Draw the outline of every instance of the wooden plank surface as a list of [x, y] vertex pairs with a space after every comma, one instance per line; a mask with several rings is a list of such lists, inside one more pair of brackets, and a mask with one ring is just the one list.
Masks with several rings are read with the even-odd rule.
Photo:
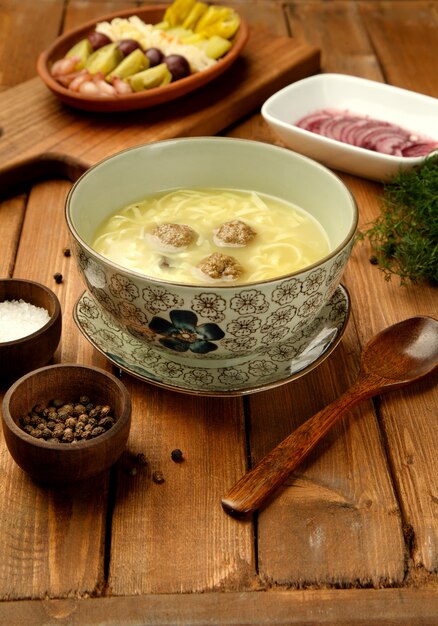
[[12, 602], [0, 603], [0, 621], [9, 626], [56, 626], [97, 626], [103, 624], [110, 626], [183, 626], [189, 624], [196, 626], [243, 626], [311, 626], [318, 624], [325, 626], [367, 626], [372, 623], [381, 626], [435, 626], [438, 609], [438, 597], [434, 589], [334, 590], [309, 590], [302, 591], [284, 591], [274, 590], [267, 593], [241, 592], [166, 595], [156, 594], [118, 598], [102, 598], [83, 601], [74, 599]]
[[[321, 367], [294, 383], [244, 399], [190, 397], [166, 391], [122, 375], [134, 400], [133, 425], [126, 452], [115, 470], [88, 488], [50, 490], [34, 485], [13, 462], [0, 437], [0, 624], [37, 624], [305, 624], [388, 625], [435, 624], [438, 613], [437, 414], [438, 376], [352, 410], [253, 521], [240, 523], [223, 514], [219, 499], [247, 467], [314, 412], [344, 390], [356, 376], [360, 347], [370, 336], [388, 324], [415, 314], [437, 315], [436, 289], [423, 286], [400, 287], [396, 278], [388, 283], [380, 271], [368, 262], [371, 251], [366, 243], [356, 246], [344, 277], [352, 299], [352, 316], [341, 345]], [[390, 82], [438, 97], [435, 68], [438, 29], [436, 3], [421, 0], [344, 2], [305, 0], [289, 2], [243, 0], [234, 4], [258, 31], [264, 23], [278, 35], [292, 34], [294, 43], [321, 48], [323, 71], [337, 71]], [[0, 72], [1, 123], [9, 133], [0, 138], [0, 165], [43, 151], [66, 153], [86, 165], [131, 139], [135, 120], [124, 129], [116, 124], [114, 146], [108, 136], [113, 120], [99, 121], [60, 106], [36, 79], [20, 84], [32, 76], [37, 49], [60, 30], [133, 3], [95, 0], [68, 2], [48, 0], [31, 6], [42, 30], [34, 41], [29, 37], [27, 61], [20, 58], [19, 73]], [[68, 242], [62, 207], [70, 183], [52, 180], [32, 186], [28, 193], [0, 202], [1, 275], [27, 276], [51, 286], [60, 297], [65, 323], [56, 360], [91, 363], [111, 370], [110, 364], [81, 337], [71, 318], [72, 307], [83, 288], [72, 260], [61, 253]], [[239, 113], [219, 103], [218, 113], [224, 134], [280, 144], [257, 113], [235, 123]], [[378, 216], [381, 185], [340, 173], [358, 201], [361, 226]], [[24, 18], [12, 0], [2, 0], [2, 8], [14, 26]], [[184, 451], [185, 462], [176, 465], [169, 456], [176, 446]], [[61, 286], [52, 281], [55, 270], [65, 276]], [[17, 95], [29, 97], [27, 111], [17, 101]], [[12, 55], [17, 55], [16, 42], [8, 35]], [[161, 471], [164, 483], [153, 482], [153, 474]], [[138, 464], [137, 454], [145, 454], [147, 464]], [[204, 132], [219, 132], [204, 121]], [[255, 102], [248, 88], [246, 104]], [[22, 126], [10, 129], [11, 118]], [[197, 129], [195, 110], [191, 128]]]
[[[425, 575], [430, 580], [436, 581], [438, 519], [436, 505], [438, 467], [437, 463], [438, 433], [436, 419], [438, 399], [437, 375], [433, 375], [430, 380], [416, 385], [412, 389], [382, 399], [379, 415], [384, 437], [379, 441], [374, 417], [363, 420], [375, 445], [363, 447], [364, 432], [355, 439], [353, 434], [348, 444], [356, 453], [357, 475], [361, 476], [361, 467], [368, 467], [368, 481], [361, 484], [368, 493], [381, 492], [380, 501], [387, 504], [386, 510], [375, 515], [379, 500], [373, 502], [373, 510], [360, 512], [365, 518], [370, 515], [374, 529], [365, 544], [363, 534], [359, 533], [356, 544], [347, 541], [345, 555], [336, 555], [329, 549], [330, 563], [318, 561], [326, 576], [336, 578], [336, 566], [342, 574], [339, 583], [351, 579], [351, 570], [358, 566], [358, 581], [365, 572], [361, 567], [365, 545], [371, 581], [390, 580], [401, 582], [405, 577], [404, 568], [412, 565], [406, 579], [414, 579]], [[438, 27], [437, 16], [430, 3], [415, 3], [403, 2], [366, 3], [293, 3], [288, 7], [291, 17], [291, 31], [304, 36], [307, 42], [316, 45], [330, 40], [330, 47], [323, 46], [322, 69], [332, 71], [338, 57], [343, 58], [345, 42], [342, 32], [355, 33], [348, 41], [350, 56], [355, 57], [355, 73], [366, 78], [379, 79], [369, 75], [369, 60], [373, 54], [373, 46], [383, 46], [382, 52], [379, 56], [383, 76], [390, 75], [395, 85], [413, 89], [412, 69], [422, 32], [428, 43], [423, 65], [415, 84], [417, 90], [438, 97], [438, 88], [434, 58], [438, 52], [438, 38], [432, 34]], [[350, 290], [353, 304], [353, 316], [361, 344], [385, 326], [412, 315], [438, 315], [436, 288], [424, 285], [401, 287], [396, 278], [388, 283], [380, 271], [368, 261], [372, 253], [368, 245], [356, 245], [343, 281]], [[379, 214], [381, 188], [377, 184], [340, 173], [358, 201], [360, 212], [360, 228], [369, 223]], [[307, 528], [299, 538], [293, 537], [292, 546], [305, 552], [304, 563], [311, 562], [315, 579], [319, 580], [321, 573], [315, 563], [313, 540]], [[298, 389], [295, 395], [300, 405], [296, 412], [302, 416], [301, 399], [309, 394], [311, 375], [292, 384]], [[293, 521], [299, 519], [293, 507], [283, 506], [277, 512], [272, 504], [259, 522], [259, 533], [263, 531], [264, 517], [284, 516], [284, 511], [292, 511]], [[327, 526], [345, 533], [353, 542], [354, 533], [340, 521], [341, 515], [334, 519], [330, 509], [327, 518], [334, 521]], [[351, 368], [342, 376], [342, 369], [338, 368], [335, 375], [343, 390], [351, 380]], [[312, 497], [313, 485], [306, 490], [307, 482], [300, 485], [298, 499], [308, 505], [307, 498]], [[316, 394], [322, 405], [331, 400], [325, 386]], [[269, 136], [253, 124], [251, 132], [257, 139], [268, 140]], [[324, 482], [333, 459], [329, 457], [327, 468], [323, 464], [317, 477]], [[390, 492], [395, 489], [401, 501], [401, 509], [393, 508]], [[272, 548], [272, 524], [268, 523], [266, 530], [268, 553]], [[408, 560], [404, 562], [401, 532], [407, 536]], [[260, 437], [262, 448], [260, 454], [265, 452], [266, 433], [253, 428]], [[258, 420], [264, 408], [255, 400], [253, 412]], [[285, 569], [300, 568], [284, 555]], [[274, 438], [272, 446], [291, 430], [289, 421], [289, 428]], [[388, 453], [389, 463], [384, 471], [378, 467]], [[279, 396], [279, 405], [286, 390], [280, 389], [271, 393]], [[346, 474], [340, 466], [335, 472], [336, 479]], [[388, 532], [391, 539], [388, 544], [379, 534]], [[322, 506], [329, 506], [331, 496], [327, 493]], [[346, 524], [356, 525], [358, 521], [347, 517]], [[300, 30], [295, 25], [298, 18], [305, 24]], [[317, 514], [316, 518], [324, 524], [325, 515]], [[327, 549], [326, 538], [318, 550]], [[333, 457], [341, 464], [342, 454]], [[318, 409], [319, 405], [311, 411], [305, 408], [307, 415]], [[298, 580], [306, 575], [301, 568]], [[395, 479], [395, 486], [391, 486], [391, 474]], [[387, 518], [383, 525], [381, 513]], [[386, 485], [382, 492], [384, 474]], [[341, 71], [351, 72], [344, 66]]]
[[[401, 515], [394, 495], [385, 451], [372, 405], [355, 409], [322, 443], [304, 466], [293, 474], [285, 487], [258, 519], [259, 573], [265, 581], [301, 586], [325, 583], [372, 585], [401, 583], [404, 577], [405, 557]], [[343, 392], [353, 381], [358, 371], [355, 294], [359, 287], [355, 275], [352, 281], [344, 281], [351, 291], [353, 300], [353, 320], [340, 348], [317, 372], [283, 387], [250, 399], [253, 462], [257, 461], [303, 421]], [[324, 44], [321, 63], [324, 70], [353, 71], [371, 79], [369, 61], [374, 58], [365, 29], [359, 17], [355, 3], [295, 3], [288, 6], [292, 32], [314, 45]], [[262, 125], [250, 129], [256, 139], [277, 141], [265, 132]], [[354, 65], [339, 65], [339, 59], [354, 59]], [[366, 191], [378, 188], [369, 183]], [[343, 35], [350, 32], [348, 39]]]
[[285, 37], [275, 37], [266, 30], [252, 29], [248, 42], [242, 54], [228, 71], [210, 85], [168, 104], [141, 111], [111, 114], [92, 114], [73, 110], [60, 103], [38, 78], [32, 79], [0, 94], [0, 127], [3, 131], [0, 146], [0, 193], [4, 193], [17, 184], [35, 179], [35, 161], [65, 160], [80, 163], [83, 169], [115, 152], [138, 144], [182, 136], [198, 136], [215, 134], [260, 107], [267, 97], [290, 82], [317, 72], [319, 68], [319, 54], [318, 49]]
[[0, 7], [0, 56], [2, 60], [0, 78], [0, 89], [4, 90], [34, 77], [36, 72], [35, 67], [37, 54], [48, 46], [60, 32], [63, 15], [63, 3], [59, 0], [46, 0], [40, 3], [36, 3], [32, 0], [20, 0], [20, 6], [18, 11], [16, 0], [2, 0]]
[[[436, 500], [438, 492], [438, 426], [436, 418], [438, 410], [438, 376], [433, 374], [429, 380], [418, 383], [408, 390], [383, 398], [380, 407], [381, 424], [395, 482], [403, 513], [403, 519], [412, 561], [408, 579], [427, 578], [435, 581], [438, 570], [438, 512]], [[393, 84], [438, 98], [436, 59], [438, 54], [438, 14], [435, 3], [415, 2], [415, 13], [411, 3], [396, 2], [361, 3], [361, 14], [373, 45], [378, 54], [384, 76]], [[363, 289], [356, 289], [358, 326], [373, 330], [408, 316], [430, 314], [438, 318], [438, 305], [436, 288], [424, 285], [401, 287], [397, 279], [387, 282], [374, 266], [366, 263], [371, 250], [359, 246], [352, 260], [355, 264], [354, 281], [361, 277], [368, 290], [367, 297]], [[376, 214], [366, 203], [362, 209], [362, 224], [370, 221]]]
[[372, 80], [382, 80], [382, 74], [379, 65], [379, 61], [370, 45], [368, 34], [362, 22], [359, 12], [359, 2], [350, 2], [287, 2], [286, 9], [291, 33], [293, 37], [305, 42], [311, 42], [321, 48], [321, 68], [323, 72], [331, 72], [355, 75]]
[[420, 0], [416, 2], [405, 2], [401, 0], [383, 2], [358, 2], [359, 9], [373, 47], [379, 59], [385, 79], [391, 84], [407, 89], [411, 89], [430, 96], [437, 97], [437, 72], [436, 61], [438, 50], [438, 44], [436, 32], [438, 21], [437, 3]]

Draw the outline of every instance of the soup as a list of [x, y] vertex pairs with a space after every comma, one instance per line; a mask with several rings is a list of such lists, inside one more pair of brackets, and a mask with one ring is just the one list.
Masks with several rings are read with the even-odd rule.
[[274, 197], [250, 191], [230, 189], [177, 189], [150, 196], [139, 202], [128, 205], [113, 214], [98, 229], [92, 247], [103, 256], [122, 267], [162, 280], [188, 284], [243, 284], [275, 278], [300, 270], [318, 261], [330, 252], [328, 236], [317, 220], [303, 209]]

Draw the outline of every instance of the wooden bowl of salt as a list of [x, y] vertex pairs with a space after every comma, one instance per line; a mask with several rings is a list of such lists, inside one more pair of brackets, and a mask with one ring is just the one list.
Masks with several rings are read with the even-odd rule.
[[33, 281], [22, 279], [0, 279], [0, 387], [4, 388], [24, 374], [49, 363], [58, 346], [60, 340], [62, 327], [62, 317], [60, 304], [56, 295], [48, 287]]

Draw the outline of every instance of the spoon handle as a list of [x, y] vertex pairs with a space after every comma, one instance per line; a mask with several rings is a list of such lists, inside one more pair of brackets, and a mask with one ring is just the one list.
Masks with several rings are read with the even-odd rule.
[[232, 516], [238, 518], [244, 518], [255, 512], [284, 481], [287, 477], [302, 461], [329, 430], [346, 412], [363, 399], [370, 397], [377, 391], [374, 385], [369, 385], [365, 377], [360, 377], [346, 392], [309, 419], [282, 441], [235, 484], [221, 500], [223, 509]]

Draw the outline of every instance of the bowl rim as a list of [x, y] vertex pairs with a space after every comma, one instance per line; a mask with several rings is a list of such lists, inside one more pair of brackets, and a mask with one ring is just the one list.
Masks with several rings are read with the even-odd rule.
[[71, 105], [97, 112], [121, 112], [164, 104], [198, 89], [223, 73], [239, 56], [246, 44], [249, 37], [249, 27], [246, 21], [239, 15], [240, 21], [239, 29], [231, 40], [233, 44], [231, 49], [212, 66], [189, 76], [164, 86], [134, 93], [119, 95], [115, 98], [105, 98], [73, 92], [54, 79], [50, 73], [49, 68], [51, 57], [62, 44], [66, 41], [72, 40], [92, 29], [101, 21], [110, 21], [117, 17], [125, 18], [139, 14], [145, 15], [160, 11], [164, 12], [169, 4], [157, 4], [134, 7], [105, 14], [67, 31], [56, 38], [38, 57], [36, 64], [37, 73], [46, 86], [63, 101]]
[[413, 157], [404, 157], [373, 151], [312, 132], [308, 130], [297, 126], [293, 123], [285, 121], [272, 113], [269, 109], [275, 101], [279, 101], [302, 85], [317, 83], [323, 83], [332, 80], [338, 80], [345, 83], [369, 85], [373, 88], [397, 94], [408, 94], [414, 98], [434, 100], [431, 96], [403, 88], [356, 76], [337, 73], [319, 73], [289, 84], [270, 96], [262, 105], [261, 114], [268, 123], [282, 128], [316, 144], [323, 144], [340, 151], [366, 157], [377, 162], [399, 164], [411, 166], [422, 163], [424, 159], [437, 152], [438, 148], [431, 151], [428, 155]]
[[0, 349], [3, 347], [10, 347], [25, 343], [30, 340], [30, 341], [43, 334], [53, 326], [58, 323], [58, 321], [62, 314], [60, 302], [57, 296], [50, 288], [43, 284], [33, 280], [14, 278], [6, 278], [0, 279], [0, 283], [13, 283], [30, 284], [39, 288], [47, 294], [54, 305], [54, 311], [49, 320], [41, 327], [32, 333], [13, 340], [0, 342]]
[[[354, 237], [357, 230], [359, 219], [359, 212], [356, 200], [349, 188], [338, 175], [328, 168], [315, 160], [287, 148], [265, 142], [240, 138], [215, 136], [199, 136], [195, 137], [181, 137], [155, 141], [130, 147], [108, 156], [91, 166], [74, 182], [67, 195], [65, 203], [65, 217], [70, 233], [90, 255], [98, 258], [100, 262], [112, 270], [126, 272], [140, 279], [146, 279], [156, 284], [163, 286], [192, 288], [210, 291], [215, 291], [224, 289], [231, 290], [238, 288], [246, 288], [261, 285], [271, 284], [292, 278], [305, 272], [309, 272], [320, 266], [336, 256], [343, 250]], [[352, 225], [340, 244], [336, 248], [319, 260], [303, 268], [290, 273], [263, 280], [228, 285], [224, 284], [217, 285], [209, 283], [202, 284], [194, 283], [184, 283], [157, 278], [134, 270], [129, 269], [110, 260], [94, 250], [80, 235], [73, 224], [70, 212], [73, 195], [83, 179], [91, 172], [109, 161], [120, 157], [129, 152], [146, 149], [158, 145], [177, 143], [198, 143], [196, 142], [207, 143], [211, 142], [218, 143], [241, 144], [254, 145], [263, 150], [287, 154], [293, 153], [293, 157], [306, 162], [316, 169], [320, 170], [333, 179], [335, 183], [342, 187], [350, 200], [353, 213]]]
[[[8, 429], [17, 437], [29, 444], [47, 451], [55, 450], [56, 451], [65, 450], [66, 453], [73, 455], [75, 450], [81, 450], [96, 447], [97, 444], [110, 439], [120, 431], [131, 420], [132, 404], [131, 397], [125, 385], [115, 376], [111, 373], [100, 368], [90, 365], [71, 363], [59, 363], [42, 367], [32, 371], [22, 376], [9, 387], [4, 396], [2, 404], [2, 418]], [[11, 397], [26, 380], [44, 371], [56, 369], [73, 369], [92, 370], [96, 375], [105, 377], [111, 380], [117, 387], [122, 397], [124, 407], [122, 413], [118, 418], [110, 429], [96, 438], [78, 442], [72, 445], [52, 443], [32, 437], [17, 425], [9, 411], [9, 405]]]

